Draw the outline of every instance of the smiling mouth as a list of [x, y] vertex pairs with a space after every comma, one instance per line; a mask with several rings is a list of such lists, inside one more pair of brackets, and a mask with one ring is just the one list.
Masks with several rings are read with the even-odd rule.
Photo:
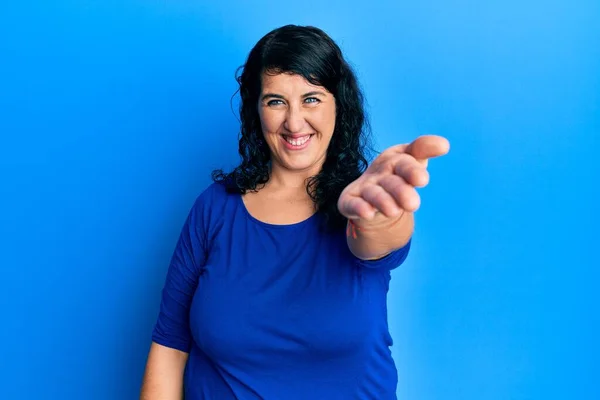
[[282, 135], [285, 141], [291, 145], [295, 147], [300, 147], [307, 143], [311, 138], [313, 134], [303, 136], [299, 137], [293, 137], [285, 135]]

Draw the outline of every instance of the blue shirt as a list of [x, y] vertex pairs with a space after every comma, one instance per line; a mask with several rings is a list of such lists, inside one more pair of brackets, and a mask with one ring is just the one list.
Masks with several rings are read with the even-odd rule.
[[392, 340], [388, 330], [386, 302], [391, 270], [401, 264], [408, 254], [410, 243], [380, 260], [363, 262], [351, 253], [346, 242], [345, 230], [323, 231], [319, 213], [299, 223], [287, 225], [273, 225], [258, 220], [249, 214], [240, 195], [227, 193], [223, 185], [212, 183], [196, 200], [184, 225], [167, 273], [158, 319], [152, 335], [153, 342], [189, 353], [184, 378], [186, 400], [273, 399], [298, 400], [315, 399], [396, 399], [397, 372], [390, 351]]

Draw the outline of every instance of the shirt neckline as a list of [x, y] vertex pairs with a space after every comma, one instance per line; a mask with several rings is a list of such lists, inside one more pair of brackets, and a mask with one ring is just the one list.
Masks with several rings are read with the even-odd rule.
[[268, 228], [277, 229], [283, 229], [297, 227], [311, 223], [315, 219], [317, 218], [318, 212], [313, 213], [312, 215], [305, 219], [301, 221], [289, 224], [275, 224], [266, 222], [259, 219], [253, 216], [248, 210], [244, 202], [241, 194], [235, 194], [239, 205], [242, 209], [247, 218], [257, 224]]

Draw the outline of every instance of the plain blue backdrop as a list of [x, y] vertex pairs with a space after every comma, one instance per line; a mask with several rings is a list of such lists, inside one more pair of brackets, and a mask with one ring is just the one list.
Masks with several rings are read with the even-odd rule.
[[238, 123], [229, 103], [235, 89], [234, 73], [256, 41], [271, 29], [289, 23], [318, 25], [337, 40], [355, 67], [365, 91], [378, 150], [430, 132], [448, 137], [453, 148], [448, 156], [431, 162], [431, 185], [421, 191], [423, 199], [411, 256], [394, 274], [389, 301], [390, 324], [399, 374], [398, 398], [424, 400], [597, 399], [600, 362], [598, 272], [598, 151], [600, 131], [600, 4], [597, 0], [503, 1], [304, 1], [300, 2], [244, 1], [61, 0], [0, 2], [0, 399], [132, 399], [137, 397], [166, 268], [186, 213], [197, 195], [208, 183], [211, 169], [236, 164]]

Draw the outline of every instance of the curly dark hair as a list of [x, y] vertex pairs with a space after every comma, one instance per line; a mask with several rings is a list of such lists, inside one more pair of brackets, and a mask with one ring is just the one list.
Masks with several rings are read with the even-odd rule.
[[337, 209], [337, 201], [343, 189], [362, 174], [368, 165], [370, 146], [370, 129], [364, 107], [364, 98], [353, 70], [344, 58], [338, 45], [321, 29], [310, 26], [285, 25], [270, 32], [259, 40], [249, 54], [245, 64], [236, 72], [236, 79], [239, 85], [241, 130], [239, 140], [240, 165], [228, 174], [219, 169], [212, 172], [213, 181], [224, 183], [229, 191], [243, 194], [249, 191], [256, 191], [269, 180], [270, 150], [263, 136], [258, 110], [258, 101], [262, 86], [261, 78], [263, 73], [289, 73], [301, 75], [312, 84], [324, 87], [334, 96], [336, 103], [336, 118], [334, 130], [321, 171], [307, 181], [307, 192], [314, 202], [316, 211], [323, 214], [327, 227], [336, 228], [345, 225], [346, 221]]

